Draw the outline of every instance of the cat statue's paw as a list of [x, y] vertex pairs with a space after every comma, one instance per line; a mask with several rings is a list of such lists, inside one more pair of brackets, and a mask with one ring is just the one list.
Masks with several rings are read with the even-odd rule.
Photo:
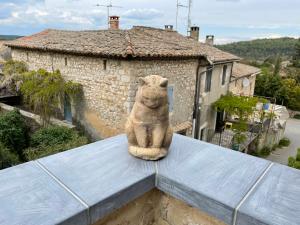
[[140, 158], [146, 160], [157, 160], [162, 158], [166, 156], [168, 152], [169, 151], [165, 148], [145, 148], [137, 146], [129, 146], [129, 153], [134, 156], [138, 158]]

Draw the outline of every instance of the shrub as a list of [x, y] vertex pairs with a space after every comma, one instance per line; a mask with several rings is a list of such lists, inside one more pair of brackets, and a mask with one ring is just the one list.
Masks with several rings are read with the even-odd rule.
[[277, 144], [274, 144], [271, 149], [271, 151], [275, 151], [278, 146]]
[[2, 142], [4, 146], [8, 148], [13, 152], [17, 154], [22, 158], [23, 154], [22, 155], [22, 150], [26, 147], [28, 140], [27, 128], [25, 122], [24, 118], [23, 118], [18, 110], [13, 110], [15, 111], [8, 112], [4, 114], [0, 115], [0, 142]]
[[294, 117], [296, 119], [300, 119], [300, 114], [295, 114]]
[[57, 153], [74, 148], [87, 144], [88, 142], [87, 138], [79, 135], [76, 131], [64, 127], [54, 126], [49, 126], [51, 127], [42, 128], [33, 135], [31, 141], [31, 146], [24, 151], [26, 160], [33, 160], [53, 154]]
[[289, 157], [288, 160], [288, 166], [290, 167], [294, 167], [296, 160], [294, 157]]
[[261, 156], [268, 156], [270, 154], [271, 150], [269, 147], [266, 146], [262, 148], [259, 153]]
[[281, 147], [286, 147], [290, 145], [290, 140], [288, 138], [284, 138], [280, 140], [278, 146]]
[[0, 142], [0, 169], [2, 169], [18, 164], [20, 162], [19, 159], [18, 155], [10, 151], [4, 144]]
[[42, 128], [37, 131], [31, 136], [30, 145], [30, 146], [34, 147], [39, 146], [47, 146], [59, 144], [70, 141], [73, 137], [75, 133], [74, 131], [66, 127], [58, 126], [49, 126], [45, 128]]
[[300, 148], [298, 148], [297, 151], [296, 160], [299, 161], [300, 161]]

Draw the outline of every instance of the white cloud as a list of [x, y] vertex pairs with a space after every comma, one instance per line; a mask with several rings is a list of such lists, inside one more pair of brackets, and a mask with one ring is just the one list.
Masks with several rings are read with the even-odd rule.
[[[75, 8], [69, 7], [62, 7], [64, 5], [60, 5], [61, 7], [54, 7], [48, 2], [38, 2], [34, 4], [25, 4], [25, 0], [24, 3], [20, 5], [12, 4], [10, 6], [10, 12], [6, 18], [0, 18], [0, 25], [23, 26], [28, 26], [29, 24], [40, 25], [45, 25], [48, 27], [54, 27], [64, 25], [69, 27], [70, 26], [76, 29], [90, 29], [94, 28], [99, 24], [105, 23], [105, 19], [106, 12], [100, 9], [80, 10], [76, 7]], [[103, 18], [101, 22], [101, 17]]]
[[136, 8], [128, 10], [122, 14], [123, 17], [131, 19], [144, 20], [152, 20], [163, 15], [163, 13], [156, 9], [152, 8], [148, 9], [144, 8], [134, 9]]

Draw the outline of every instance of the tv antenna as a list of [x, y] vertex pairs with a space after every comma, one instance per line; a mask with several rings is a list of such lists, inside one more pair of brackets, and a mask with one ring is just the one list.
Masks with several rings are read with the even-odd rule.
[[192, 0], [189, 0], [188, 7], [188, 19], [187, 30], [187, 34], [188, 36], [191, 28], [191, 12], [192, 4]]
[[97, 7], [106, 7], [107, 9], [107, 25], [109, 29], [109, 24], [110, 10], [112, 8], [122, 8], [124, 7], [113, 5], [112, 6], [112, 1], [110, 0], [109, 3], [110, 4], [104, 5], [100, 4], [96, 4]]
[[179, 8], [188, 8], [188, 6], [184, 5], [179, 2], [179, 0], [177, 0], [176, 9], [176, 19], [175, 28], [177, 31], [178, 25], [178, 16]]

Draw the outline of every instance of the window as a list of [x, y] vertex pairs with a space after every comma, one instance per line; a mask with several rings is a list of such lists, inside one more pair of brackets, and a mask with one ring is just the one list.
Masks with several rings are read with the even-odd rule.
[[103, 60], [103, 69], [106, 70], [107, 68], [107, 60]]
[[200, 131], [200, 138], [198, 139], [203, 140], [204, 140], [205, 128], [202, 128]]
[[68, 61], [66, 56], [64, 59], [65, 63], [65, 67], [66, 66], [68, 65]]
[[205, 89], [205, 92], [209, 92], [211, 91], [211, 87], [212, 73], [212, 69], [210, 68], [209, 67], [206, 73]]
[[169, 112], [173, 112], [174, 102], [174, 87], [172, 86], [168, 86], [167, 90], [168, 94], [169, 110]]
[[222, 81], [222, 85], [224, 85], [226, 81], [227, 65], [224, 65], [223, 68]]

